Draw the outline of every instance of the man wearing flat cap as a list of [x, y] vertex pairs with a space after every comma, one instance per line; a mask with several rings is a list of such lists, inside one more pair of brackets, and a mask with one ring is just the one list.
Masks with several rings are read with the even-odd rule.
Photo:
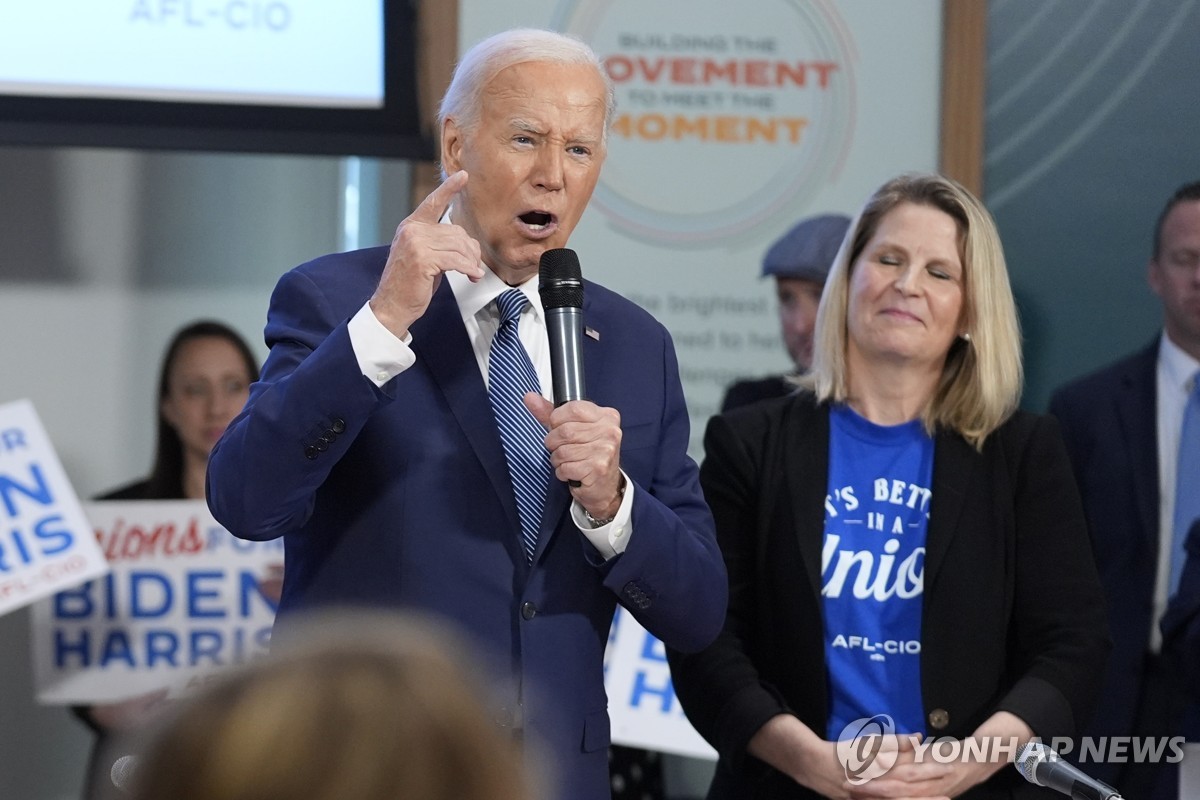
[[753, 402], [787, 395], [795, 389], [790, 377], [807, 372], [811, 364], [815, 318], [826, 277], [839, 249], [851, 221], [849, 217], [839, 214], [825, 214], [801, 220], [769, 248], [763, 259], [762, 277], [773, 276], [776, 284], [782, 339], [795, 367], [792, 375], [777, 375], [759, 379], [737, 381], [728, 389], [721, 405], [722, 412]]

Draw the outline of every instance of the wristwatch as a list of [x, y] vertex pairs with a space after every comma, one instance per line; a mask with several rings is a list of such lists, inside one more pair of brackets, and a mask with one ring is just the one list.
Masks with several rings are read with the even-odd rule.
[[[584, 507], [583, 512], [587, 521], [593, 529], [598, 528], [611, 523], [615, 519], [616, 513], [606, 518], [600, 519], [596, 518]], [[626, 482], [623, 474], [622, 474], [618, 490], [618, 501], [623, 499], [626, 487]], [[620, 507], [618, 503], [618, 512]]]

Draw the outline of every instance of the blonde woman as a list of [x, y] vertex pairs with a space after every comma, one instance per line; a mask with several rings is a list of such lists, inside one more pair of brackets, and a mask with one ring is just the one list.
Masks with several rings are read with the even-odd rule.
[[[830, 274], [819, 307], [813, 368], [799, 394], [741, 409], [710, 421], [700, 479], [715, 518], [730, 580], [730, 605], [723, 632], [712, 646], [696, 655], [670, 653], [676, 689], [690, 719], [720, 754], [709, 798], [1020, 797], [1033, 790], [1014, 769], [1001, 769], [1030, 737], [1071, 736], [1091, 704], [1108, 643], [1102, 599], [1087, 543], [1084, 517], [1058, 430], [1053, 420], [1016, 411], [1022, 376], [1018, 324], [997, 230], [983, 206], [960, 185], [938, 175], [903, 175], [877, 189], [852, 224]], [[837, 742], [870, 731], [891, 734], [876, 763]], [[918, 748], [929, 737], [975, 738], [973, 756], [949, 757], [953, 748]]]

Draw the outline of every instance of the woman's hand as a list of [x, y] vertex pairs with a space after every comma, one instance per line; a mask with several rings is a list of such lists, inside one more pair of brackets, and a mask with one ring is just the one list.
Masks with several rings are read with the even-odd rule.
[[933, 741], [927, 746], [916, 746], [900, 753], [895, 765], [884, 774], [854, 788], [851, 795], [856, 800], [872, 800], [905, 798], [946, 799], [957, 797], [972, 787], [984, 782], [1015, 758], [1021, 747], [1032, 738], [1033, 732], [1023, 720], [1008, 712], [996, 712], [975, 731], [969, 741], [956, 741], [951, 748]]
[[959, 795], [971, 787], [987, 779], [996, 770], [989, 764], [956, 759], [948, 762], [935, 760], [931, 751], [915, 748], [902, 754], [895, 765], [884, 774], [853, 788], [851, 796], [855, 800], [872, 800], [908, 798], [927, 800], [948, 800]]
[[[864, 752], [839, 752], [839, 744], [824, 740], [793, 715], [781, 714], [771, 719], [752, 738], [748, 746], [748, 752], [788, 776], [797, 783], [833, 800], [852, 800], [860, 796], [861, 789], [875, 782], [871, 775], [889, 771], [897, 763], [912, 763], [916, 738], [893, 735], [875, 737]], [[851, 743], [841, 743], [844, 750]]]
[[813, 791], [832, 800], [950, 800], [988, 779], [1012, 760], [1034, 733], [1025, 722], [1009, 712], [996, 712], [975, 731], [970, 742], [956, 742], [952, 750], [933, 742], [923, 747], [920, 735], [890, 735], [839, 743], [824, 740], [793, 715], [781, 714], [771, 719], [749, 741], [748, 752]]

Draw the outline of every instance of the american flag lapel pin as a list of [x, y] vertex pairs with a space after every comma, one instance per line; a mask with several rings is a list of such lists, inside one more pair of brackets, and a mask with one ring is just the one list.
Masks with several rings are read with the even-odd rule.
[[592, 339], [596, 341], [600, 341], [600, 335], [598, 331], [593, 328], [586, 326], [584, 328], [584, 334]]

